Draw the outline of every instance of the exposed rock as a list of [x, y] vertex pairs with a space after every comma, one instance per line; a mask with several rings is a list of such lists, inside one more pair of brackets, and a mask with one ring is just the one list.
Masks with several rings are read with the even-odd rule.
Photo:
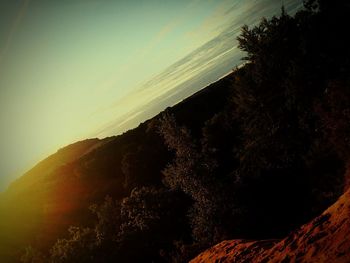
[[203, 252], [191, 261], [191, 263], [208, 262], [304, 262], [336, 262], [343, 263], [350, 262], [350, 188], [347, 192], [340, 197], [337, 202], [330, 207], [321, 215], [292, 233], [283, 240], [266, 240], [260, 241], [236, 240], [224, 241]]

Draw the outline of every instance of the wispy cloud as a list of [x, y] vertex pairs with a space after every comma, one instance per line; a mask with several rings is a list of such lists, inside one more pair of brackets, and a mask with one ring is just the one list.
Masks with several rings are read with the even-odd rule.
[[93, 136], [104, 134], [112, 129], [113, 130], [123, 130], [122, 128], [128, 123], [133, 120], [138, 116], [142, 114], [144, 112], [141, 110], [138, 111], [136, 110], [132, 112], [121, 116], [115, 120], [112, 121], [106, 124], [95, 134]]
[[162, 28], [154, 38], [142, 49], [141, 50], [139, 56], [141, 56], [137, 59], [142, 59], [146, 57], [160, 42], [166, 38], [166, 36], [182, 24], [186, 23], [187, 20], [191, 18], [192, 14], [192, 10], [193, 12], [196, 7], [196, 6], [201, 1], [197, 0], [191, 0], [184, 9], [184, 12], [171, 21], [167, 24], [162, 27]]
[[[278, 13], [281, 7], [277, 5], [267, 5], [265, 1], [252, 1], [250, 5], [241, 1], [231, 3], [225, 1], [217, 7], [212, 16], [207, 18], [199, 28], [214, 22], [212, 26], [216, 31], [216, 35], [204, 44], [140, 86], [127, 96], [117, 102], [108, 109], [112, 111], [123, 108], [131, 109], [126, 112], [116, 120], [104, 125], [97, 133], [98, 136], [106, 136], [118, 133], [135, 126], [141, 121], [151, 117], [167, 107], [194, 93], [225, 74], [241, 63], [242, 54], [237, 47], [237, 37], [243, 24], [253, 25], [260, 21], [261, 17]], [[287, 11], [293, 12], [300, 7], [300, 3], [296, 4], [296, 1], [290, 0], [286, 0], [284, 4]], [[224, 23], [217, 23], [217, 17], [223, 14], [229, 15], [231, 19], [226, 19]], [[130, 107], [130, 105], [138, 105], [134, 107]]]
[[236, 6], [239, 5], [239, 1], [235, 1], [225, 0], [223, 1], [218, 3], [218, 4], [211, 14], [205, 19], [203, 20], [201, 24], [194, 29], [186, 33], [185, 36], [186, 37], [193, 39], [203, 38], [204, 35], [207, 39], [209, 39], [217, 36], [220, 32], [217, 31], [217, 27], [224, 23], [229, 19], [230, 15], [227, 11], [227, 10], [232, 8], [232, 6]]
[[[154, 51], [163, 40], [173, 31], [182, 24], [186, 23], [187, 20], [192, 18], [191, 17], [198, 4], [200, 4], [200, 0], [193, 0], [188, 2], [188, 3], [184, 9], [184, 12], [180, 14], [174, 19], [173, 19], [163, 26], [155, 36], [142, 48], [130, 56], [129, 61], [110, 75], [110, 77], [106, 78], [103, 82], [95, 86], [99, 87], [99, 91], [103, 87], [105, 87], [104, 92], [107, 92], [115, 87], [124, 76], [135, 69], [136, 65], [139, 65], [143, 63], [148, 60], [150, 55], [154, 55]], [[101, 110], [96, 111], [100, 112]]]
[[[114, 122], [106, 124], [97, 133], [98, 136], [105, 136], [121, 132], [123, 128], [137, 124], [136, 118], [140, 120], [154, 113], [155, 105], [159, 111], [173, 103], [179, 98], [174, 94], [182, 94], [183, 98], [198, 90], [209, 83], [214, 81], [219, 77], [226, 73], [240, 62], [240, 54], [232, 43], [236, 36], [234, 32], [230, 34], [223, 34], [213, 39], [198, 49], [183, 58], [147, 82], [143, 84], [131, 94], [115, 103], [110, 110], [117, 110], [122, 108], [126, 108], [130, 105], [137, 105], [137, 107], [126, 113], [120, 118]], [[120, 122], [124, 118], [129, 121]], [[149, 109], [153, 109], [150, 113]], [[175, 101], [171, 102], [172, 98]]]
[[0, 66], [1, 68], [1, 63], [3, 58], [11, 45], [13, 37], [19, 26], [27, 10], [30, 0], [23, 0], [23, 1], [17, 14], [15, 17], [5, 41], [4, 47], [2, 49], [0, 53]]

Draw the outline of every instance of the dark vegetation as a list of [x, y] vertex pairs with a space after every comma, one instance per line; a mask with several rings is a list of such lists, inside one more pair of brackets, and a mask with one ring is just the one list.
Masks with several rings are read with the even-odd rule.
[[[21, 258], [22, 262], [185, 262], [207, 247], [222, 240], [232, 238], [248, 238], [261, 239], [282, 237], [294, 228], [316, 216], [340, 196], [344, 185], [344, 176], [350, 155], [350, 45], [347, 34], [349, 6], [347, 1], [310, 0], [305, 2], [305, 8], [292, 17], [282, 11], [281, 15], [268, 20], [264, 19], [254, 28], [243, 27], [238, 46], [247, 54], [245, 65], [228, 76], [136, 128], [120, 136], [112, 138], [53, 173], [51, 177], [59, 175], [66, 180], [74, 173], [76, 180], [86, 182], [84, 199], [79, 195], [79, 209], [69, 210], [72, 224], [81, 224], [72, 228], [49, 247], [36, 239], [34, 245], [26, 248]], [[91, 206], [88, 213], [88, 203], [98, 203]], [[61, 202], [74, 202], [69, 199]]]

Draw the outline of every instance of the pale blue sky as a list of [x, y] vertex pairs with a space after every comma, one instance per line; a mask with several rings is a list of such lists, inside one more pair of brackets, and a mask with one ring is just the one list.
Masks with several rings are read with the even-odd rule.
[[[4, 188], [9, 182], [39, 161], [67, 144], [90, 137], [102, 137], [116, 135], [135, 126], [215, 80], [240, 63], [241, 54], [236, 47], [236, 38], [242, 24], [253, 25], [262, 17], [280, 13], [281, 0], [233, 0], [153, 1], [71, 0], [22, 0], [6, 0], [0, 2], [0, 121], [1, 125], [0, 140], [0, 190]], [[284, 0], [287, 10], [294, 10], [302, 1]]]

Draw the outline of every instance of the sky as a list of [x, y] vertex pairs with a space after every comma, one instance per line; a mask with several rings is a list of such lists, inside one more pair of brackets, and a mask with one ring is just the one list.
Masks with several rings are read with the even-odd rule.
[[4, 190], [8, 184], [38, 162], [68, 144], [88, 138], [117, 135], [152, 117], [167, 107], [173, 105], [228, 73], [242, 62], [236, 39], [242, 26], [246, 24], [251, 26], [259, 22], [261, 18], [279, 14], [283, 3], [288, 12], [293, 13], [301, 6], [301, 0], [146, 0], [1, 0], [0, 8], [0, 191]]

